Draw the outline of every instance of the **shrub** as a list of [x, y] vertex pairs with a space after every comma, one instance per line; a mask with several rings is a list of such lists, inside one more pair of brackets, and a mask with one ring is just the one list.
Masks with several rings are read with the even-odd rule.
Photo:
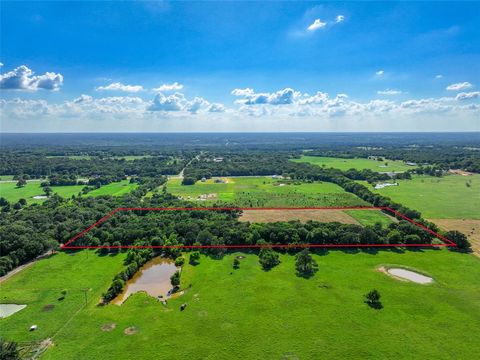
[[267, 248], [263, 248], [260, 250], [259, 257], [259, 261], [261, 265], [264, 270], [269, 270], [280, 263], [279, 257], [280, 256], [271, 249]]
[[180, 272], [178, 271], [176, 271], [170, 278], [171, 283], [173, 287], [179, 286], [180, 284]]
[[200, 257], [200, 253], [197, 251], [193, 252], [192, 252], [189, 257], [189, 262], [191, 265], [195, 265], [199, 264]]
[[179, 257], [175, 259], [175, 265], [178, 267], [183, 266], [185, 262], [185, 259], [183, 257]]
[[375, 289], [373, 289], [364, 296], [365, 298], [365, 303], [366, 303], [371, 307], [377, 309], [379, 309], [383, 307], [383, 306], [380, 301], [381, 296], [379, 292]]

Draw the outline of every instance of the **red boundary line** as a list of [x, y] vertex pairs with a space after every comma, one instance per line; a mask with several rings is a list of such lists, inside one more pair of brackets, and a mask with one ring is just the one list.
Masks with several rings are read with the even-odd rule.
[[[158, 207], [150, 208], [136, 207], [116, 208], [115, 209], [87, 228], [73, 237], [67, 242], [61, 246], [61, 249], [94, 249], [109, 248], [130, 249], [161, 248], [165, 249], [170, 248], [186, 248], [190, 249], [213, 248], [262, 248], [266, 247], [271, 248], [330, 248], [353, 247], [454, 247], [458, 245], [445, 237], [389, 207], [327, 207], [289, 208], [246, 208], [224, 207], [194, 207], [190, 208], [180, 207]], [[421, 229], [430, 233], [444, 242], [441, 244], [283, 244], [261, 245], [254, 244], [234, 245], [158, 245], [160, 246], [148, 245], [94, 246], [71, 246], [70, 244], [90, 231], [114, 215], [118, 212], [127, 211], [241, 211], [243, 210], [386, 210], [413, 224]]]

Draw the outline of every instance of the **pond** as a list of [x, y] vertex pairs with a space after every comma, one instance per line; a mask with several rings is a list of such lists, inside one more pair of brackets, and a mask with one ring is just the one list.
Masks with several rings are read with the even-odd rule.
[[143, 291], [152, 296], [157, 298], [161, 296], [167, 297], [169, 292], [172, 288], [170, 281], [170, 277], [179, 269], [175, 265], [173, 260], [159, 257], [156, 257], [145, 264], [139, 269], [131, 279], [127, 281], [124, 291], [115, 298], [112, 302], [114, 304], [120, 305], [132, 294], [138, 292]]
[[432, 278], [412, 271], [404, 269], [398, 268], [391, 268], [386, 271], [391, 275], [417, 283], [422, 284], [428, 284], [433, 282]]
[[10, 304], [0, 304], [0, 318], [4, 318], [8, 317], [17, 312], [25, 308], [28, 305]]

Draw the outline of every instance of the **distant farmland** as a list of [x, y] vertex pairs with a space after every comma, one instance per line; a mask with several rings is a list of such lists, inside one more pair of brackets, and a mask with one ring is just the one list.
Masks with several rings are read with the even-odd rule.
[[327, 168], [336, 168], [344, 171], [353, 168], [359, 170], [367, 169], [378, 172], [402, 172], [416, 168], [415, 167], [407, 165], [402, 161], [385, 159], [381, 161], [363, 158], [354, 158], [350, 159], [344, 158], [324, 157], [312, 156], [303, 156], [299, 159], [294, 159], [293, 162], [302, 162], [309, 163], [320, 166], [324, 166]]
[[394, 186], [376, 190], [369, 186], [371, 190], [377, 192], [411, 208], [421, 211], [425, 218], [449, 219], [480, 219], [480, 174], [468, 176], [454, 175], [447, 175], [443, 177], [419, 176], [413, 176], [412, 180], [398, 180], [399, 186]]
[[336, 184], [326, 182], [304, 183], [297, 183], [280, 179], [273, 179], [269, 177], [228, 177], [209, 179], [204, 182], [199, 181], [192, 185], [181, 185], [181, 179], [170, 179], [167, 184], [167, 191], [186, 200], [209, 204], [218, 203], [229, 204], [241, 207], [282, 207], [335, 206], [366, 206], [370, 205], [353, 194], [346, 192]]

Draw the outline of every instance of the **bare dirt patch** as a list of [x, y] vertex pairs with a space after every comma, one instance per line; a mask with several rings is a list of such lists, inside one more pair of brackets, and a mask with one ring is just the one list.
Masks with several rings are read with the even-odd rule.
[[449, 172], [450, 173], [457, 175], [468, 176], [473, 175], [473, 173], [459, 169], [450, 169]]
[[116, 328], [116, 324], [114, 323], [110, 323], [102, 325], [101, 330], [105, 332], [108, 332], [114, 330]]
[[49, 305], [45, 305], [42, 309], [42, 311], [47, 312], [53, 310], [55, 306], [54, 304], [47, 304]]
[[124, 329], [124, 334], [127, 335], [133, 335], [137, 333], [138, 333], [138, 328], [137, 328], [133, 326], [131, 327], [127, 327], [129, 328]]
[[359, 224], [355, 219], [341, 210], [319, 209], [312, 210], [302, 209], [294, 209], [288, 210], [281, 209], [277, 210], [244, 210], [239, 220], [244, 221], [260, 223], [275, 222], [297, 220], [304, 222], [311, 220], [322, 222], [338, 222], [348, 224]]
[[452, 230], [457, 230], [465, 234], [469, 240], [472, 245], [472, 249], [477, 256], [480, 256], [480, 220], [466, 219], [429, 219], [429, 221], [433, 222], [443, 230], [449, 231]]

